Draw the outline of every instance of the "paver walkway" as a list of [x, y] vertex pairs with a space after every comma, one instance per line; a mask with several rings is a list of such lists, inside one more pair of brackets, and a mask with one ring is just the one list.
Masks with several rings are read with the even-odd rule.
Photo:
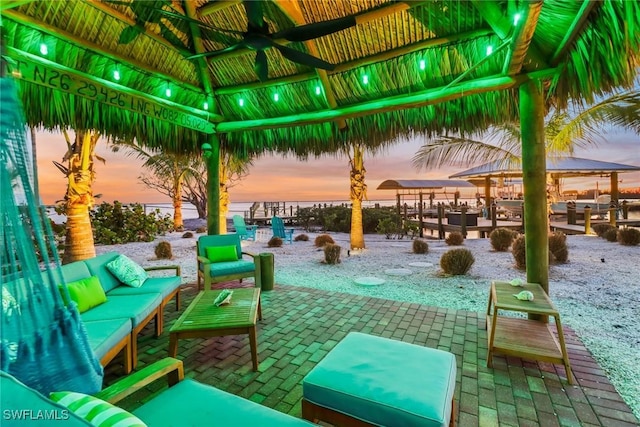
[[[234, 336], [180, 341], [177, 357], [184, 361], [186, 376], [300, 418], [302, 390], [301, 380], [349, 331], [358, 331], [449, 351], [456, 355], [458, 370], [455, 398], [459, 405], [458, 426], [473, 426], [621, 426], [639, 426], [639, 422], [608, 380], [605, 374], [570, 328], [565, 329], [568, 350], [576, 381], [573, 387], [567, 384], [563, 366], [495, 356], [493, 368], [486, 368], [487, 341], [484, 314], [290, 286], [276, 286], [274, 290], [262, 294], [263, 319], [258, 327], [259, 372], [252, 372], [250, 348], [247, 336]], [[167, 356], [168, 344], [168, 330], [179, 314], [170, 303], [165, 310], [165, 333], [157, 339], [153, 337], [153, 326], [148, 326], [139, 338], [139, 368]], [[123, 402], [121, 406], [130, 409], [166, 387], [166, 382], [157, 382]], [[106, 384], [113, 382], [122, 373], [117, 359], [107, 368]], [[184, 302], [183, 311], [197, 293], [194, 285], [183, 289]], [[219, 284], [218, 287], [230, 287], [234, 284]]]

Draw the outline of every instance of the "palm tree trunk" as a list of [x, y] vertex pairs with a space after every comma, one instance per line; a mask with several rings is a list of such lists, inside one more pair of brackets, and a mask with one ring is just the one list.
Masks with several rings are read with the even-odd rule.
[[365, 175], [366, 171], [364, 167], [364, 153], [361, 145], [355, 144], [353, 147], [353, 156], [350, 160], [351, 171], [350, 172], [350, 196], [352, 204], [350, 238], [350, 245], [351, 249], [364, 249], [365, 245], [363, 229], [362, 206], [362, 200], [366, 198], [366, 192]]
[[30, 128], [31, 140], [31, 155], [33, 179], [33, 189], [38, 201], [40, 204], [39, 183], [38, 177], [37, 156], [36, 133], [35, 127], [31, 126]]
[[67, 192], [65, 197], [67, 218], [66, 229], [65, 249], [63, 257], [63, 264], [84, 259], [95, 257], [95, 247], [89, 212], [94, 202], [92, 191], [92, 186], [94, 178], [93, 167], [93, 154], [99, 137], [98, 133], [85, 132], [77, 131], [74, 145], [71, 144], [67, 133], [63, 132], [70, 148], [67, 155], [69, 159]]
[[220, 230], [220, 234], [227, 234], [227, 222], [226, 217], [229, 210], [230, 198], [228, 189], [227, 184], [227, 180], [229, 179], [227, 166], [223, 160], [223, 156], [221, 152], [220, 161], [220, 165], [219, 172], [220, 178], [219, 182], [220, 190], [219, 214]]
[[182, 185], [179, 181], [176, 185], [176, 190], [173, 196], [173, 200], [174, 218], [173, 216], [174, 224], [174, 229], [177, 231], [182, 230], [184, 227], [182, 209]]

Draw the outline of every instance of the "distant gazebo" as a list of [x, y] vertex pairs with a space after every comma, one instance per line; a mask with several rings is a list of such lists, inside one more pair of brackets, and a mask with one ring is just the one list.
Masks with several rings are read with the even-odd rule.
[[[597, 176], [610, 177], [611, 200], [617, 203], [619, 194], [618, 185], [618, 177], [619, 173], [640, 171], [639, 166], [572, 157], [563, 157], [561, 158], [548, 158], [546, 162], [546, 170], [555, 187], [559, 188], [560, 179], [572, 177]], [[522, 168], [517, 166], [506, 166], [500, 161], [494, 161], [452, 175], [448, 178], [471, 179], [485, 179], [485, 194], [486, 200], [490, 200], [491, 178], [510, 178], [523, 176]]]
[[457, 188], [474, 187], [476, 186], [472, 183], [462, 180], [393, 180], [389, 179], [382, 182], [377, 188], [379, 190], [396, 190], [396, 203], [399, 215], [401, 212], [401, 208], [403, 204], [403, 198], [407, 196], [418, 196], [419, 200], [418, 209], [418, 215], [421, 219], [423, 213], [422, 211], [424, 204], [423, 198], [425, 194], [429, 194], [430, 208], [433, 208], [433, 202], [435, 198], [436, 190], [443, 190], [447, 188], [456, 188], [454, 195], [454, 204], [457, 205], [458, 195]]

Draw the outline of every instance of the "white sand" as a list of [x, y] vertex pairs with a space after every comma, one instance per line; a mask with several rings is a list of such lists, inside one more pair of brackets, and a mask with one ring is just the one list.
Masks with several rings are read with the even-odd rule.
[[[467, 276], [443, 277], [439, 267], [439, 259], [444, 252], [451, 248], [441, 241], [429, 240], [429, 253], [425, 255], [412, 254], [410, 240], [386, 240], [383, 236], [365, 235], [367, 249], [347, 256], [350, 236], [339, 233], [329, 233], [342, 248], [342, 263], [335, 265], [322, 264], [324, 253], [313, 245], [316, 233], [307, 233], [310, 238], [309, 242], [298, 242], [278, 248], [267, 248], [266, 241], [243, 242], [243, 248], [251, 253], [274, 252], [276, 267], [276, 283], [280, 285], [305, 286], [330, 291], [336, 291], [484, 313], [486, 309], [490, 281], [494, 279], [511, 280], [515, 278], [526, 279], [525, 273], [515, 268], [511, 252], [494, 252], [488, 239], [467, 239], [464, 246], [472, 251], [476, 261]], [[636, 416], [640, 417], [640, 274], [640, 246], [628, 247], [593, 236], [568, 236], [569, 260], [567, 264], [550, 266], [550, 295], [560, 311], [563, 324], [575, 330], [586, 346], [593, 354], [621, 395], [633, 410]], [[145, 265], [181, 264], [184, 283], [194, 283], [196, 279], [195, 238], [182, 238], [182, 233], [171, 233], [152, 242], [97, 247], [97, 252], [118, 251]], [[154, 247], [161, 240], [171, 241], [174, 257], [171, 261], [155, 259]], [[375, 277], [386, 281], [378, 286], [364, 286], [356, 284], [354, 280], [363, 277]], [[411, 275], [391, 275], [384, 272], [389, 269], [409, 269]], [[412, 266], [416, 263], [428, 263], [432, 266]]]

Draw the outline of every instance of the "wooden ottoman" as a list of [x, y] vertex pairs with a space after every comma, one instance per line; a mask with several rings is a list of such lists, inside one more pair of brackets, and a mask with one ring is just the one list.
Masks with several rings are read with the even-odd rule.
[[336, 426], [415, 426], [428, 427], [433, 426], [446, 427], [455, 425], [455, 405], [453, 399], [456, 377], [456, 360], [452, 353], [361, 333], [352, 332], [336, 345], [318, 365], [307, 374], [303, 380], [302, 415], [304, 419], [316, 422], [326, 422]]

